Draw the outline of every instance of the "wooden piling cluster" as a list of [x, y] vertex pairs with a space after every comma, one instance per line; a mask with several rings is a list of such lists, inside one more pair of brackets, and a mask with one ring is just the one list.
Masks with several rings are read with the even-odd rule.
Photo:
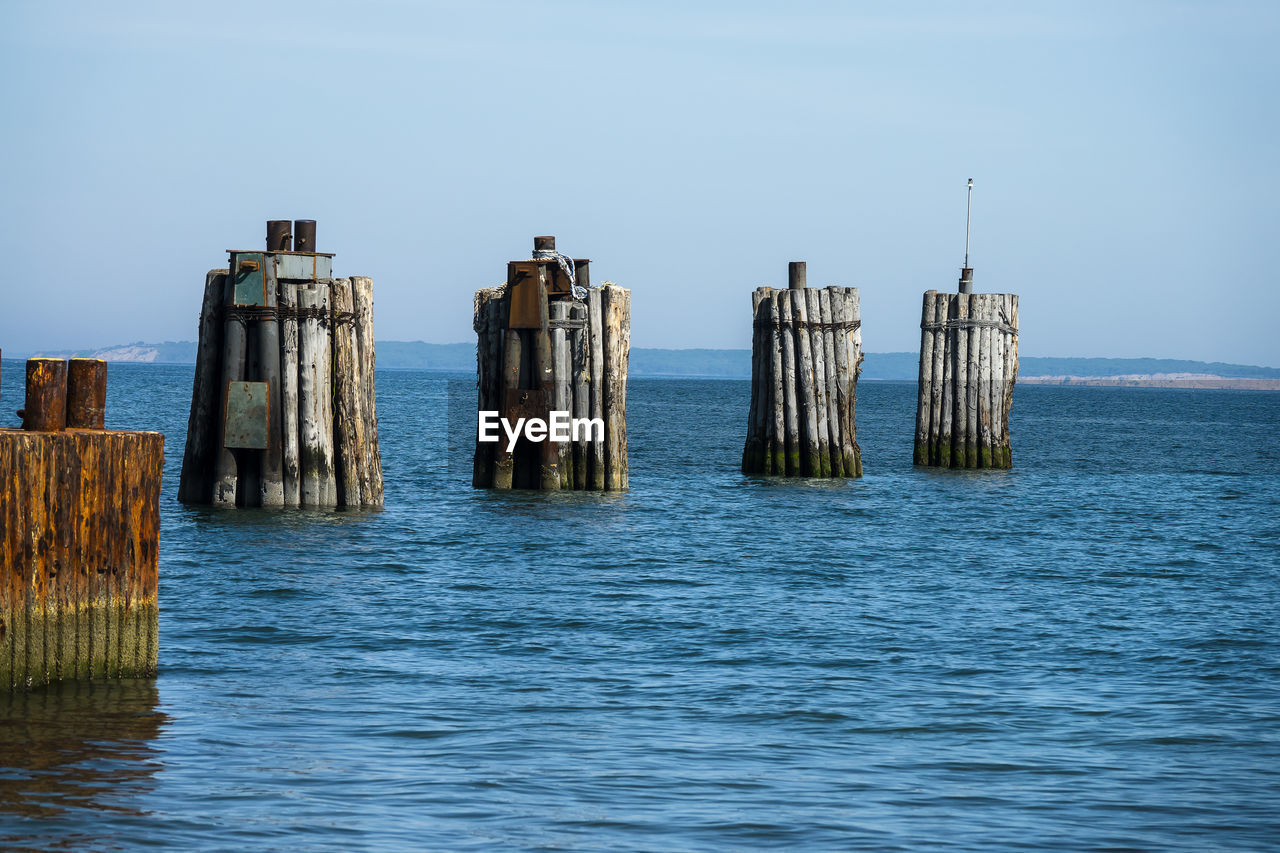
[[472, 483], [475, 488], [566, 490], [623, 490], [628, 488], [626, 397], [630, 343], [630, 291], [612, 284], [597, 288], [590, 287], [589, 260], [563, 257], [555, 251], [554, 237], [536, 237], [533, 260], [509, 262], [506, 284], [476, 292], [473, 307], [473, 323], [477, 336], [478, 412], [496, 412], [514, 428], [520, 418], [539, 418], [547, 422], [552, 411], [567, 412], [572, 419], [601, 423], [602, 429], [585, 426], [568, 442], [522, 438], [509, 451], [507, 434], [498, 427], [498, 442], [481, 441], [477, 431]]
[[862, 359], [858, 289], [842, 287], [808, 288], [804, 261], [790, 264], [788, 289], [758, 288], [752, 295], [754, 325], [751, 396], [742, 466], [743, 473], [798, 477], [860, 477], [862, 473], [861, 451], [856, 439], [855, 416], [856, 386]]
[[159, 512], [164, 437], [160, 433], [104, 430], [106, 363], [89, 359], [31, 359], [27, 366], [27, 392], [22, 429], [0, 429], [0, 689], [24, 688], [64, 679], [154, 675], [157, 660]]
[[1018, 368], [1018, 295], [1010, 294], [948, 293], [929, 290], [923, 296], [918, 396], [914, 458], [916, 465], [958, 468], [1008, 468], [1012, 466], [1009, 415]]
[[332, 254], [314, 252], [315, 222], [303, 219], [294, 224], [300, 251], [292, 251], [289, 221], [269, 221], [267, 252], [230, 250], [230, 269], [211, 270], [206, 277], [189, 423], [178, 497], [186, 503], [232, 506], [291, 507], [380, 506], [384, 503], [374, 384], [375, 361], [372, 310], [372, 280], [366, 277], [332, 278]]

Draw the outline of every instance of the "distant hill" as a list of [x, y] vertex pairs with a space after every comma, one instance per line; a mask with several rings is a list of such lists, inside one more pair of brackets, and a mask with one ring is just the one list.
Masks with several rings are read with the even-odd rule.
[[[1023, 357], [1020, 361], [1020, 378], [1091, 379], [1146, 377], [1256, 379], [1280, 380], [1280, 368], [1172, 359]], [[631, 351], [630, 374], [635, 377], [657, 376], [723, 378], [749, 378], [751, 355], [748, 350], [635, 348]], [[475, 369], [475, 347], [473, 343], [436, 344], [419, 341], [383, 341], [377, 342], [377, 364], [379, 368], [470, 371]], [[192, 341], [153, 343], [139, 342], [93, 350], [68, 350], [31, 353], [51, 357], [93, 357], [119, 362], [152, 363], [194, 363], [196, 346]], [[866, 353], [861, 379], [915, 381], [918, 369], [916, 352]]]
[[96, 349], [43, 351], [28, 353], [25, 357], [74, 358], [97, 358], [112, 362], [153, 363], [194, 363], [196, 356], [196, 343], [191, 341], [152, 343], [137, 342]]

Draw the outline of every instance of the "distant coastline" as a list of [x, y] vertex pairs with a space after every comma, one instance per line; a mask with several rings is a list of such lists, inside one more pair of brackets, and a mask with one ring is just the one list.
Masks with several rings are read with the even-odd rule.
[[[1280, 368], [1174, 359], [1025, 357], [1020, 360], [1019, 381], [1026, 384], [1065, 386], [1106, 386], [1280, 390]], [[631, 353], [631, 375], [636, 378], [661, 377], [744, 379], [750, 376], [750, 350], [634, 348]], [[475, 349], [472, 343], [439, 344], [386, 340], [377, 343], [377, 365], [382, 368], [469, 371], [474, 369]], [[155, 343], [138, 342], [94, 349], [55, 350], [27, 353], [6, 353], [6, 357], [93, 357], [119, 363], [165, 364], [194, 364], [196, 345], [189, 340]], [[861, 379], [873, 381], [914, 381], [917, 376], [917, 354], [913, 352], [865, 353]]]
[[1037, 376], [1019, 377], [1019, 383], [1030, 385], [1046, 385], [1076, 387], [1131, 387], [1252, 390], [1280, 390], [1280, 379], [1232, 378], [1213, 376], [1203, 376], [1185, 377], [1156, 375], [1150, 376], [1137, 375], [1120, 377]]

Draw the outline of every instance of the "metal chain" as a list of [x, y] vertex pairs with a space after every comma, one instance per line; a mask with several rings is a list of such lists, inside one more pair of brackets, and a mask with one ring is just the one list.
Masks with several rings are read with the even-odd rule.
[[808, 320], [804, 321], [797, 321], [789, 319], [779, 319], [776, 323], [757, 319], [753, 325], [757, 328], [787, 328], [810, 329], [830, 329], [838, 331], [851, 331], [859, 329], [861, 325], [861, 320], [834, 322], [825, 322]]
[[927, 331], [934, 331], [952, 329], [987, 328], [993, 328], [1014, 336], [1018, 336], [1018, 330], [1005, 322], [990, 320], [968, 319], [952, 319], [939, 323], [921, 323], [920, 328]]

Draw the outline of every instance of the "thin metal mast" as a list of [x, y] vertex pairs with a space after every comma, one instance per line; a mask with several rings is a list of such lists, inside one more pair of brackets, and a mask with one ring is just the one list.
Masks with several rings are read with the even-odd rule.
[[971, 208], [973, 184], [973, 178], [968, 178], [968, 193], [966, 217], [966, 232], [965, 253], [964, 268], [969, 268], [970, 227], [971, 217]]

